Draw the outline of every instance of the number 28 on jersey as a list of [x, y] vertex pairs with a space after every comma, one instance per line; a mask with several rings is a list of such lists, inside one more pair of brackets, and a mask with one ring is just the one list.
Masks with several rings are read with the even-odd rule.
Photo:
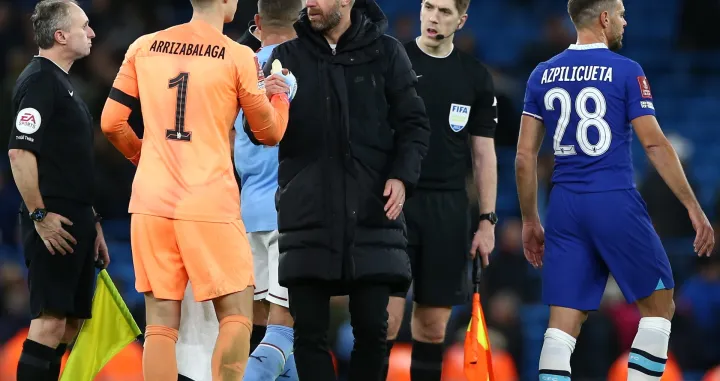
[[[574, 100], [572, 98], [568, 91], [560, 87], [555, 87], [546, 92], [544, 99], [544, 106], [549, 111], [558, 110], [560, 114], [553, 138], [553, 147], [555, 155], [560, 156], [577, 155], [576, 146], [572, 144], [562, 144], [562, 140], [567, 130], [571, 120], [571, 114], [573, 110], [579, 118], [577, 123], [575, 136], [577, 144], [580, 150], [589, 156], [600, 156], [609, 150], [612, 139], [612, 132], [608, 123], [604, 118], [607, 111], [607, 102], [601, 91], [594, 87], [587, 87], [582, 89]], [[594, 145], [590, 140], [588, 134], [591, 127], [597, 129], [598, 139]], [[590, 111], [590, 101], [594, 104], [594, 110]]]

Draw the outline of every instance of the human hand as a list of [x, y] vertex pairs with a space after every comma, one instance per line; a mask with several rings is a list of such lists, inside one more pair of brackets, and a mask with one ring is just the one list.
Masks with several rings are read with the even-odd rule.
[[700, 256], [710, 256], [713, 251], [715, 242], [714, 238], [715, 234], [711, 224], [702, 209], [698, 207], [689, 211], [689, 215], [692, 225], [696, 232], [696, 237], [693, 246], [696, 253]]
[[65, 255], [74, 251], [71, 245], [77, 244], [75, 238], [64, 229], [63, 225], [73, 226], [73, 224], [70, 220], [56, 213], [48, 212], [44, 219], [39, 222], [34, 222], [35, 228], [49, 252], [54, 256], [57, 250], [61, 255]]
[[386, 183], [383, 195], [388, 198], [384, 210], [388, 219], [393, 220], [397, 219], [402, 211], [405, 200], [405, 186], [402, 181], [395, 179], [389, 179]]
[[96, 223], [96, 228], [97, 234], [94, 245], [94, 255], [95, 261], [97, 266], [102, 269], [106, 269], [110, 262], [109, 251], [105, 240], [103, 231], [100, 223]]
[[541, 221], [524, 221], [523, 224], [522, 234], [524, 254], [529, 263], [533, 265], [536, 269], [542, 267], [543, 263], [545, 237], [544, 236], [544, 230], [540, 222]]
[[[272, 64], [271, 75], [268, 79], [272, 78], [271, 83], [273, 90], [274, 94], [276, 94], [280, 87], [285, 88], [285, 86], [280, 86], [276, 88], [278, 78], [282, 79], [287, 88], [286, 92], [284, 93], [288, 96], [288, 100], [292, 101], [297, 91], [297, 80], [293, 74], [287, 69], [282, 67], [282, 65], [279, 60], [275, 59]], [[268, 95], [270, 97], [272, 96], [269, 92]], [[267, 81], [266, 83], [266, 89], [267, 87]]]
[[265, 88], [268, 99], [277, 94], [283, 94], [288, 95], [290, 91], [290, 87], [282, 76], [278, 74], [273, 74], [265, 79]]
[[474, 235], [470, 252], [472, 258], [474, 259], [479, 252], [482, 258], [482, 266], [486, 268], [489, 264], [489, 257], [495, 246], [495, 225], [485, 220], [480, 222], [478, 229]]

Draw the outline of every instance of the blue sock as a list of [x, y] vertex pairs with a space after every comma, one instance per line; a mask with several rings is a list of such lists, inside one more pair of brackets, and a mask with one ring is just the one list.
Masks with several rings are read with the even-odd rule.
[[285, 367], [282, 373], [278, 376], [277, 381], [300, 381], [297, 373], [294, 354], [291, 354], [285, 363]]
[[243, 379], [243, 381], [275, 381], [277, 377], [281, 375], [286, 364], [286, 360], [292, 352], [293, 348], [293, 328], [276, 325], [269, 325], [262, 341], [250, 356]]

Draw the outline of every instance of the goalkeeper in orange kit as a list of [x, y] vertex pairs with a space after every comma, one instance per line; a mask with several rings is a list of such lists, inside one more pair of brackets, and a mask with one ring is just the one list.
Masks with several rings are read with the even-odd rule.
[[[130, 204], [133, 259], [136, 276], [136, 290], [145, 294], [147, 313], [143, 370], [145, 379], [156, 381], [176, 381], [178, 376], [175, 350], [178, 334], [181, 302], [189, 280], [197, 301], [212, 300], [220, 326], [211, 364], [213, 380], [241, 380], [248, 357], [254, 285], [252, 257], [240, 214], [239, 194], [230, 157], [230, 134], [238, 109], [242, 107], [255, 138], [263, 144], [274, 145], [282, 138], [287, 124], [289, 104], [286, 93], [289, 89], [282, 78], [274, 76], [265, 80], [254, 53], [221, 34], [223, 24], [233, 20], [238, 0], [191, 0], [194, 11], [191, 22], [140, 37], [129, 48], [102, 115], [102, 129], [112, 143], [130, 160], [138, 165]], [[136, 112], [142, 115], [144, 139], [141, 143], [127, 122]]]

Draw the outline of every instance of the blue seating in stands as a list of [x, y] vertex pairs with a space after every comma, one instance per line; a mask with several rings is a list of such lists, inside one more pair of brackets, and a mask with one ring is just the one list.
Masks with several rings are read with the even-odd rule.
[[102, 222], [103, 232], [107, 240], [130, 241], [130, 221], [127, 219], [107, 219]]
[[714, 206], [718, 192], [720, 183], [720, 179], [718, 176], [717, 166], [708, 161], [696, 164], [693, 168], [693, 174], [700, 188], [697, 196], [701, 204], [705, 209], [707, 213], [711, 213], [715, 210]]
[[528, 381], [537, 379], [537, 366], [544, 338], [544, 333], [547, 327], [549, 315], [549, 307], [542, 305], [524, 305], [521, 310], [521, 321], [524, 339], [525, 338], [522, 363], [518, 365], [524, 369], [523, 373], [525, 377], [523, 379]]
[[132, 265], [132, 256], [131, 245], [129, 241], [106, 240], [111, 258], [111, 262], [114, 264], [128, 264]]
[[682, 238], [665, 239], [662, 243], [668, 255], [693, 255], [693, 247], [694, 237], [686, 237]]
[[704, 70], [711, 71], [717, 74], [718, 63], [720, 62], [720, 52], [712, 51], [714, 52], [696, 52], [684, 53], [684, 55], [687, 55], [691, 63], [694, 68]]
[[683, 381], [702, 381], [705, 376], [706, 375], [702, 372], [684, 372], [682, 373], [683, 377]]
[[25, 262], [23, 254], [19, 247], [16, 247], [8, 245], [0, 245], [0, 262], [6, 261], [9, 262], [21, 265], [24, 269], [25, 265], [24, 264]]
[[514, 171], [515, 160], [516, 154], [516, 150], [513, 146], [512, 148], [506, 147], [499, 147], [496, 149], [496, 153], [498, 164], [498, 168], [501, 168]]

